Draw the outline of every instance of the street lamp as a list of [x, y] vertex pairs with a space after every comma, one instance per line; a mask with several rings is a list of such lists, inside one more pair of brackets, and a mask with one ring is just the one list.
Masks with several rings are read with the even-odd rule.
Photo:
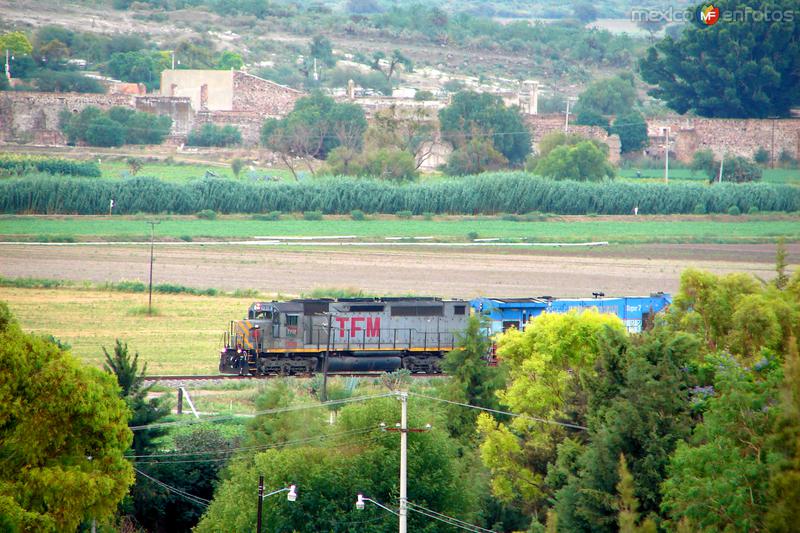
[[257, 533], [261, 533], [262, 519], [262, 507], [263, 499], [282, 492], [287, 492], [287, 499], [290, 503], [296, 501], [297, 495], [296, 485], [293, 484], [289, 486], [264, 494], [264, 477], [259, 475], [258, 499], [257, 522]]
[[379, 502], [370, 498], [364, 496], [360, 492], [357, 496], [356, 505], [357, 510], [364, 510], [366, 502], [370, 502], [387, 511], [398, 517], [398, 512], [390, 508], [385, 506]]

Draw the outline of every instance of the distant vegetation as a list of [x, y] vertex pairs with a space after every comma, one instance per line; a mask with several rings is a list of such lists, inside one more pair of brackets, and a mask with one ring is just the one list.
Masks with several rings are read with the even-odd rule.
[[120, 146], [124, 144], [161, 144], [170, 131], [172, 121], [171, 117], [135, 111], [129, 108], [114, 107], [105, 112], [94, 106], [90, 106], [83, 109], [80, 113], [74, 114], [65, 109], [60, 116], [60, 125], [69, 143], [74, 144], [80, 142], [93, 146]]
[[622, 182], [598, 183], [547, 180], [522, 173], [497, 173], [471, 177], [398, 185], [384, 181], [348, 178], [326, 178], [301, 183], [277, 182], [252, 184], [222, 179], [205, 179], [184, 184], [167, 183], [154, 178], [136, 177], [119, 182], [76, 178], [67, 181], [43, 178], [13, 178], [0, 182], [0, 211], [7, 213], [61, 213], [94, 214], [107, 212], [110, 200], [114, 199], [116, 213], [127, 214], [142, 212], [193, 214], [208, 208], [218, 213], [253, 213], [318, 211], [327, 214], [349, 214], [354, 208], [369, 213], [393, 213], [404, 210], [420, 213], [484, 214], [542, 212], [561, 214], [628, 214], [636, 206], [644, 213], [695, 213], [699, 204], [708, 213], [726, 213], [732, 205], [745, 213], [751, 210], [792, 212], [800, 210], [800, 188], [785, 185], [724, 183], [711, 185], [684, 183], [671, 184]]
[[23, 175], [32, 172], [40, 172], [52, 174], [94, 177], [102, 176], [99, 166], [95, 161], [79, 161], [68, 159], [49, 157], [42, 157], [2, 154], [0, 158], [0, 176], [7, 175]]
[[230, 125], [220, 126], [210, 123], [206, 123], [190, 132], [187, 141], [187, 146], [220, 147], [226, 147], [241, 144], [242, 140], [241, 132], [236, 126]]

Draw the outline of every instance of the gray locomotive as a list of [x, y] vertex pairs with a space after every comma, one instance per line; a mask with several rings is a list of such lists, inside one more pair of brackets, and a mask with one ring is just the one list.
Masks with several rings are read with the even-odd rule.
[[457, 334], [465, 329], [469, 315], [469, 301], [432, 298], [399, 298], [298, 299], [287, 301], [258, 302], [251, 305], [246, 319], [232, 322], [224, 337], [224, 345], [220, 357], [220, 372], [239, 374], [269, 374], [292, 375], [323, 371], [326, 365], [329, 372], [391, 371], [404, 368], [416, 373], [439, 373], [442, 356], [454, 347]]

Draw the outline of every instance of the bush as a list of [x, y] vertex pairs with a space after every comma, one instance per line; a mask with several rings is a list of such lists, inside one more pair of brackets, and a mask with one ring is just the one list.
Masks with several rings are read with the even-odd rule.
[[698, 215], [702, 215], [707, 213], [705, 204], [699, 203], [694, 206], [693, 213]]
[[105, 88], [97, 79], [89, 78], [78, 72], [68, 71], [40, 70], [36, 77], [36, 84], [39, 91], [46, 92], [68, 92], [91, 93], [105, 93]]
[[401, 210], [396, 212], [396, 216], [399, 218], [404, 219], [410, 219], [413, 215], [412, 211], [408, 210]]
[[273, 211], [265, 214], [257, 214], [252, 216], [252, 219], [256, 220], [267, 221], [276, 221], [281, 219], [282, 211]]
[[764, 147], [759, 147], [756, 151], [753, 158], [754, 162], [763, 166], [768, 164], [770, 160], [770, 153]]
[[479, 236], [478, 232], [472, 231], [468, 233], [467, 234], [467, 239], [471, 241], [473, 241], [479, 238]]
[[208, 209], [204, 209], [196, 213], [196, 217], [200, 219], [209, 220], [215, 220], [217, 216], [217, 213], [213, 210]]
[[798, 163], [797, 159], [787, 150], [783, 149], [780, 154], [778, 160], [780, 166], [784, 168], [796, 168]]
[[738, 216], [742, 213], [741, 212], [738, 206], [734, 205], [733, 205], [728, 208], [727, 212], [729, 215]]
[[749, 208], [747, 212], [748, 215], [755, 215], [759, 213], [759, 209], [754, 206], [753, 206]]
[[318, 221], [323, 219], [323, 213], [319, 211], [305, 211], [304, 213], [303, 211], [303, 216], [304, 220], [311, 221]]
[[171, 117], [165, 116], [159, 116], [144, 112], [138, 112], [128, 108], [114, 107], [105, 112], [93, 106], [89, 106], [76, 115], [64, 110], [60, 116], [60, 127], [67, 137], [69, 143], [73, 144], [80, 141], [95, 146], [119, 146], [123, 144], [161, 144], [169, 133], [172, 123]]
[[216, 147], [225, 147], [240, 144], [242, 140], [241, 132], [235, 126], [227, 125], [221, 127], [210, 123], [205, 123], [199, 128], [190, 132], [187, 139], [187, 146]]
[[422, 212], [422, 216], [424, 220], [429, 221], [433, 220], [434, 214], [434, 213], [425, 211], [427, 212]]
[[352, 219], [357, 221], [361, 221], [365, 220], [365, 215], [363, 211], [358, 209], [357, 209], [350, 211], [350, 215]]
[[68, 159], [4, 154], [0, 156], [0, 175], [12, 174], [17, 175], [22, 175], [33, 172], [42, 172], [51, 174], [93, 177], [101, 177], [101, 171], [96, 161], [77, 161]]

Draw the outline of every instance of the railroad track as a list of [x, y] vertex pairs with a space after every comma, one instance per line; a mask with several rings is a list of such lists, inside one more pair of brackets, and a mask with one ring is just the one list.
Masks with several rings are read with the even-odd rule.
[[[230, 380], [269, 379], [287, 377], [279, 375], [250, 375], [244, 376], [228, 374], [217, 374], [213, 375], [154, 375], [145, 377], [143, 381], [179, 381]], [[385, 374], [384, 372], [329, 372], [328, 377], [353, 377], [378, 378]], [[447, 374], [429, 374], [415, 373], [410, 375], [413, 378], [447, 377]], [[302, 378], [312, 378], [316, 374], [296, 374], [291, 377]]]

